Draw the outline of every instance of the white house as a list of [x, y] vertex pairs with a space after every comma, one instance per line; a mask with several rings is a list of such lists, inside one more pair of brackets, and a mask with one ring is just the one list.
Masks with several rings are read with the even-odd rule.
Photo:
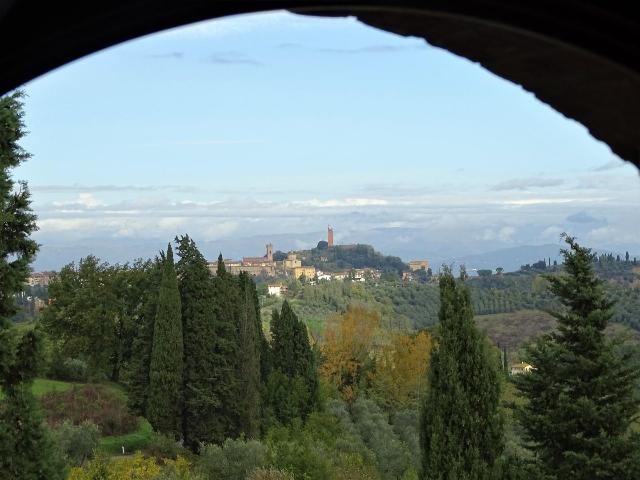
[[268, 294], [272, 296], [280, 297], [286, 295], [287, 291], [287, 287], [286, 286], [278, 285], [268, 285]]

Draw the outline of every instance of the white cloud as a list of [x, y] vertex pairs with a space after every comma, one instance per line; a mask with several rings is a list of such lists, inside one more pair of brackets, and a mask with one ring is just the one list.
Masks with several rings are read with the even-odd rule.
[[556, 178], [534, 177], [524, 178], [513, 179], [501, 182], [493, 186], [492, 190], [498, 191], [507, 190], [529, 190], [535, 188], [555, 187], [566, 183], [563, 179]]
[[341, 199], [320, 200], [316, 199], [292, 202], [293, 205], [306, 207], [323, 208], [328, 208], [335, 207], [333, 208], [355, 207], [378, 206], [382, 206], [389, 205], [389, 201], [384, 199], [366, 198], [347, 198]]
[[564, 232], [566, 230], [563, 228], [555, 225], [553, 226], [547, 227], [542, 233], [542, 238], [550, 240], [558, 240], [560, 236], [560, 234]]

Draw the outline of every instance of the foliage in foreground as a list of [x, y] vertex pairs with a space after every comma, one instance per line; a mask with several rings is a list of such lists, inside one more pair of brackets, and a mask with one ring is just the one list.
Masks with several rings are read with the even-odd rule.
[[499, 408], [500, 394], [500, 384], [496, 358], [491, 354], [487, 341], [478, 331], [475, 326], [469, 291], [461, 282], [457, 282], [449, 271], [440, 276], [441, 305], [440, 310], [440, 325], [438, 341], [433, 353], [428, 378], [428, 390], [423, 407], [420, 433], [423, 452], [423, 479], [465, 478], [482, 479], [496, 478], [503, 449], [503, 422]]
[[42, 342], [39, 332], [32, 329], [19, 335], [8, 320], [16, 313], [15, 294], [20, 293], [29, 271], [29, 266], [37, 250], [37, 244], [28, 236], [36, 230], [35, 217], [30, 207], [30, 195], [25, 182], [17, 188], [10, 172], [30, 156], [18, 144], [24, 134], [22, 92], [13, 94], [0, 98], [0, 391], [4, 397], [0, 402], [0, 473], [3, 477], [33, 480], [45, 478], [55, 480], [64, 478], [65, 468], [61, 456], [43, 425], [31, 387], [41, 362]]
[[612, 315], [610, 302], [606, 299], [602, 281], [595, 276], [591, 251], [577, 244], [573, 238], [565, 237], [569, 248], [562, 251], [565, 261], [566, 274], [549, 278], [551, 291], [561, 299], [563, 308], [554, 314], [558, 321], [558, 331], [544, 336], [527, 350], [527, 359], [535, 368], [532, 373], [516, 377], [516, 385], [525, 401], [517, 411], [528, 445], [535, 454], [537, 462], [547, 478], [604, 479], [640, 479], [640, 437], [631, 433], [631, 427], [638, 414], [640, 400], [635, 395], [634, 389], [640, 375], [630, 362], [630, 357], [617, 353], [615, 343], [605, 337], [604, 331]]

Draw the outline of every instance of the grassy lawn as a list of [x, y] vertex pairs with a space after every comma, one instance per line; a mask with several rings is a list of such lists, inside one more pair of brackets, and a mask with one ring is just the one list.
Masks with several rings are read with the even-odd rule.
[[46, 379], [42, 378], [35, 378], [32, 389], [33, 394], [37, 397], [40, 397], [47, 393], [52, 392], [58, 392], [67, 391], [71, 389], [74, 385], [81, 386], [85, 384], [79, 383], [75, 383], [63, 381]]
[[130, 454], [146, 446], [151, 439], [153, 430], [147, 419], [141, 419], [139, 428], [135, 431], [128, 434], [116, 436], [102, 437], [99, 443], [99, 448], [103, 451], [112, 455], [122, 455], [122, 446], [125, 446], [125, 455]]
[[[61, 392], [70, 390], [74, 385], [81, 386], [85, 384], [79, 383], [75, 383], [63, 381], [46, 379], [44, 378], [36, 378], [33, 383], [32, 390], [33, 394], [37, 397], [40, 397], [47, 393], [56, 391]], [[3, 394], [0, 390], [0, 399], [3, 399]]]

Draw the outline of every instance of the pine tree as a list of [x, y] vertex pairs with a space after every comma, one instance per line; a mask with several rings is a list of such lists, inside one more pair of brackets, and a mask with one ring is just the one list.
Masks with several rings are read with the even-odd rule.
[[558, 321], [558, 331], [543, 337], [527, 350], [527, 361], [534, 366], [534, 371], [515, 379], [518, 390], [527, 401], [517, 410], [517, 417], [524, 430], [525, 436], [543, 471], [549, 478], [586, 480], [591, 479], [640, 479], [640, 437], [631, 435], [631, 425], [638, 414], [639, 400], [633, 396], [639, 373], [634, 370], [629, 358], [616, 352], [615, 343], [605, 338], [604, 331], [612, 316], [612, 303], [606, 299], [602, 281], [594, 275], [592, 250], [579, 246], [572, 237], [564, 236], [569, 248], [562, 251], [565, 262], [565, 275], [548, 277], [551, 292], [559, 298], [564, 308], [554, 314]]
[[246, 272], [242, 272], [238, 279], [241, 296], [241, 308], [237, 326], [239, 343], [238, 356], [238, 374], [240, 431], [250, 438], [258, 438], [260, 431], [261, 405], [261, 357], [263, 334], [257, 306], [257, 295], [255, 285]]
[[147, 416], [152, 426], [159, 432], [176, 437], [181, 435], [182, 394], [183, 384], [183, 340], [180, 296], [171, 245], [169, 243], [163, 265], [163, 273], [159, 291], [157, 312], [154, 327], [152, 348], [149, 372], [149, 392], [147, 402]]
[[176, 268], [178, 274], [182, 313], [184, 350], [184, 387], [183, 434], [185, 444], [195, 452], [201, 443], [210, 443], [216, 440], [214, 433], [216, 408], [218, 401], [215, 388], [216, 384], [215, 371], [217, 362], [215, 347], [216, 342], [215, 325], [215, 301], [213, 283], [206, 260], [197, 248], [195, 242], [186, 235], [176, 239], [179, 259]]
[[491, 354], [486, 340], [475, 327], [469, 292], [462, 282], [457, 282], [448, 270], [440, 278], [440, 322], [439, 339], [432, 355], [428, 379], [428, 391], [423, 405], [421, 423], [421, 445], [423, 453], [423, 479], [493, 479], [498, 471], [498, 461], [503, 449], [502, 437], [503, 423], [499, 410], [500, 388], [497, 360]]
[[216, 321], [215, 328], [216, 341], [215, 346], [215, 363], [214, 367], [215, 379], [215, 398], [219, 399], [215, 410], [215, 424], [212, 430], [216, 443], [222, 443], [227, 437], [235, 438], [240, 434], [238, 397], [241, 393], [238, 388], [237, 366], [239, 345], [237, 328], [240, 302], [240, 294], [238, 284], [232, 275], [226, 271], [222, 256], [218, 257], [217, 271], [214, 280], [215, 314]]
[[42, 350], [42, 342], [38, 331], [32, 330], [20, 335], [13, 328], [9, 319], [16, 311], [14, 295], [21, 291], [29, 271], [29, 267], [37, 250], [37, 244], [28, 236], [36, 230], [35, 217], [30, 207], [30, 196], [25, 182], [16, 189], [10, 171], [30, 157], [18, 144], [24, 134], [22, 92], [0, 98], [0, 390], [5, 397], [0, 402], [0, 474], [1, 478], [31, 480], [54, 480], [66, 478], [65, 467], [42, 423], [31, 389], [33, 379], [37, 373]]

